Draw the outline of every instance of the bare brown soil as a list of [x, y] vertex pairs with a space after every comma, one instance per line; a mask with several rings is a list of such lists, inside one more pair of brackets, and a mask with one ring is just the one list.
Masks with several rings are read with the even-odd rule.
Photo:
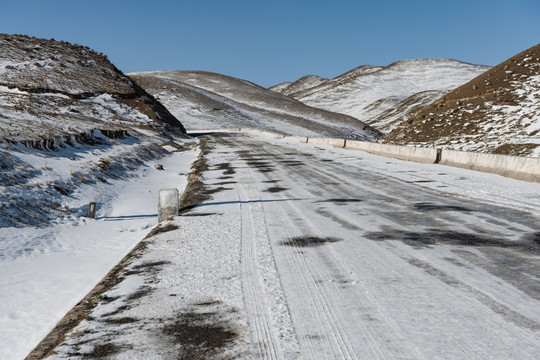
[[192, 170], [188, 176], [188, 184], [180, 199], [179, 212], [181, 214], [188, 212], [193, 208], [204, 201], [210, 199], [210, 195], [206, 186], [202, 180], [202, 175], [204, 171], [208, 170], [208, 165], [205, 156], [210, 150], [210, 146], [205, 138], [201, 136], [199, 144], [201, 151], [197, 160], [192, 165]]
[[[214, 358], [223, 349], [234, 343], [239, 335], [232, 325], [222, 318], [218, 312], [193, 310], [180, 313], [175, 321], [163, 327], [163, 334], [173, 338], [173, 341], [182, 347], [181, 354], [181, 358], [197, 360], [210, 359]], [[201, 306], [209, 306], [204, 304]]]

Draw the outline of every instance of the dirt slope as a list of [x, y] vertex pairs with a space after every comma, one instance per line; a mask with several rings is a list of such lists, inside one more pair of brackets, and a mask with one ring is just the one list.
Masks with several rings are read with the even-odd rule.
[[421, 109], [384, 138], [383, 142], [397, 144], [438, 146], [453, 149], [525, 156], [540, 156], [540, 43], [507, 60], [449, 93], [430, 105]]

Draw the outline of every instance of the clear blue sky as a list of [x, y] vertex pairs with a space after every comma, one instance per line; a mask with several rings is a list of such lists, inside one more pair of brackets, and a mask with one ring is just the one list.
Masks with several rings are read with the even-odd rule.
[[265, 86], [296, 79], [307, 74], [333, 77], [362, 64], [385, 65], [401, 59], [426, 58], [452, 58], [473, 63], [494, 65], [540, 42], [540, 0], [473, 0], [431, 1], [409, 0], [398, 1], [292, 0], [197, 0], [185, 1], [145, 0], [89, 0], [0, 0], [0, 32], [63, 40], [84, 45], [107, 54], [113, 63], [124, 72], [163, 69], [182, 69], [211, 71], [246, 79]]

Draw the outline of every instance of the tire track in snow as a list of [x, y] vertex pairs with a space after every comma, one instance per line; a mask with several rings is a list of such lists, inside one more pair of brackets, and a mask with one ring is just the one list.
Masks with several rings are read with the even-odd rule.
[[[347, 293], [343, 293], [338, 286], [330, 290], [334, 299], [339, 298], [342, 303], [346, 302], [348, 298], [352, 298], [363, 307], [369, 310], [369, 319], [374, 317], [382, 320], [377, 323], [363, 323], [361, 327], [356, 326], [355, 330], [361, 332], [364, 345], [358, 344], [359, 339], [355, 337], [354, 347], [361, 358], [380, 359], [393, 358], [430, 359], [416, 345], [409, 342], [402, 329], [366, 286], [359, 280], [356, 285], [349, 288]], [[336, 254], [330, 249], [326, 249], [317, 253], [324, 267], [312, 266], [312, 269], [317, 269], [320, 278], [337, 279], [354, 279], [359, 278], [343, 261], [343, 255]], [[336, 223], [332, 224], [332, 219], [326, 219], [314, 211], [308, 206], [304, 206], [300, 209], [295, 203], [288, 203], [289, 209], [287, 214], [290, 219], [301, 215], [307, 225], [300, 227], [302, 233], [325, 234], [324, 228], [335, 229]], [[366, 267], [379, 274], [389, 273], [393, 276], [398, 277], [400, 273], [378, 259], [385, 257], [385, 249], [381, 249], [376, 246], [363, 249], [367, 252], [362, 258], [365, 262], [370, 263]], [[354, 239], [350, 231], [343, 230], [333, 234], [350, 241]], [[447, 333], [447, 338], [452, 334]], [[397, 255], [395, 259], [401, 259]], [[370, 354], [368, 358], [366, 352]]]
[[[478, 311], [494, 311], [521, 326], [529, 327], [534, 329], [538, 328], [538, 323], [532, 317], [528, 317], [526, 313], [518, 313], [512, 310], [515, 300], [511, 298], [515, 293], [505, 294], [506, 288], [499, 288], [499, 283], [485, 281], [485, 274], [478, 269], [464, 277], [449, 270], [448, 264], [441, 264], [441, 260], [417, 251], [411, 251], [410, 247], [403, 244], [387, 244], [386, 248], [396, 256], [413, 264], [422, 262], [422, 267], [428, 266], [433, 269], [430, 273], [436, 273], [439, 280], [458, 284], [462, 290], [472, 295], [470, 302], [479, 301], [488, 306]], [[506, 228], [483, 221], [476, 216], [468, 215], [474, 220], [467, 220], [460, 217], [451, 217], [446, 212], [444, 218], [430, 214], [425, 214], [422, 219], [424, 227], [441, 228], [447, 226], [458, 228], [466, 223], [474, 223], [476, 227], [485, 228], [485, 232], [494, 231], [504, 232]], [[353, 167], [342, 170], [342, 174], [334, 175], [333, 179], [338, 180], [339, 191], [354, 197], [359, 190], [363, 190], [364, 184], [350, 182], [350, 175], [362, 169]], [[422, 200], [435, 203], [441, 202], [452, 208], [464, 203], [458, 203], [452, 198], [442, 198], [430, 189], [422, 189]], [[301, 174], [304, 179], [306, 175], [323, 185], [324, 179], [329, 180], [331, 175], [329, 172], [311, 166], [303, 168]], [[345, 209], [338, 214], [332, 214], [348, 223], [353, 223], [356, 216]], [[523, 227], [527, 229], [526, 220], [518, 218], [514, 215], [510, 222], [502, 225], [511, 225], [515, 228]], [[466, 202], [465, 207], [488, 206], [493, 208], [493, 205], [479, 204], [471, 200], [461, 200]], [[403, 203], [405, 199], [407, 203], [414, 203], [409, 197], [418, 195], [411, 194], [402, 199], [395, 198], [396, 202]], [[486, 214], [486, 216], [495, 217], [498, 214]], [[501, 211], [495, 206], [495, 211]], [[530, 227], [528, 231], [534, 231]]]
[[[268, 182], [281, 182], [281, 187], [291, 188], [272, 195], [263, 195], [265, 212], [274, 253], [302, 350], [302, 358], [395, 358], [428, 359], [438, 354], [479, 358], [498, 349], [506, 353], [504, 346], [513, 342], [527, 345], [526, 349], [515, 349], [515, 353], [530, 353], [530, 342], [517, 340], [527, 333], [501, 322], [497, 315], [458, 288], [428, 273], [417, 265], [430, 266], [449, 275], [448, 266], [439, 267], [443, 259], [434, 258], [429, 251], [390, 242], [375, 242], [363, 239], [364, 231], [376, 231], [391, 219], [391, 212], [401, 211], [395, 228], [410, 228], [422, 216], [421, 226], [457, 226], [460, 216], [438, 217], [410, 214], [412, 204], [427, 199], [436, 203], [438, 199], [450, 207], [461, 201], [460, 196], [442, 200], [436, 190], [432, 190], [399, 178], [385, 179], [383, 174], [369, 172], [358, 164], [332, 164], [323, 167], [318, 157], [290, 154], [290, 148], [246, 141], [239, 147], [259, 161], [267, 160], [273, 171], [252, 171], [258, 182], [259, 190], [263, 190]], [[312, 200], [349, 196], [366, 200], [358, 206], [328, 207], [337, 217], [355, 224], [359, 215], [355, 210], [366, 209], [369, 221], [363, 220], [361, 232], [340, 228], [334, 219], [317, 212], [320, 205]], [[347, 251], [345, 243], [330, 244], [320, 248], [282, 247], [278, 241], [311, 234], [343, 237], [352, 247]], [[349, 273], [350, 269], [361, 276], [359, 286], [349, 285], [346, 291], [326, 280], [341, 276], [358, 277]], [[351, 339], [352, 353], [346, 353], [336, 336], [340, 334], [327, 324], [337, 318], [343, 333]], [[493, 329], [502, 327], [499, 332], [514, 340], [505, 341], [503, 336], [499, 345], [492, 335], [477, 332], [481, 327], [477, 322]], [[335, 315], [321, 309], [325, 298], [316, 291], [324, 291]], [[343, 307], [346, 297], [355, 297], [357, 304], [349, 309]], [[373, 213], [371, 217], [369, 212], [383, 205], [392, 205], [391, 209]], [[326, 339], [308, 337], [317, 334], [327, 335]], [[373, 320], [363, 318], [363, 314], [375, 316]], [[288, 166], [283, 160], [293, 161], [295, 166]], [[270, 202], [277, 198], [291, 201]], [[494, 277], [489, 275], [482, 281], [490, 281]], [[308, 199], [303, 202], [292, 201], [299, 198]], [[470, 199], [472, 206], [482, 206]], [[301, 284], [308, 284], [313, 287], [308, 289]], [[354, 336], [349, 332], [356, 329]]]
[[[344, 170], [348, 173], [354, 172], [354, 169], [348, 168], [347, 170], [341, 169], [336, 169], [336, 173], [329, 174], [331, 169], [325, 169], [321, 171], [319, 168], [312, 166], [304, 166], [299, 168], [293, 167], [289, 169], [295, 169], [288, 173], [294, 172], [298, 174], [296, 182], [303, 179], [302, 183], [308, 183], [313, 180], [321, 186], [324, 186], [326, 181], [331, 180], [341, 185], [335, 186], [340, 188], [340, 190], [344, 190], [344, 188], [350, 191], [354, 194], [358, 190], [363, 191], [366, 185], [360, 182], [360, 186], [355, 182], [353, 183], [349, 180], [353, 177], [339, 176], [336, 180], [336, 174], [339, 174], [339, 171], [343, 172]], [[483, 317], [484, 321], [491, 325], [497, 325], [497, 323], [500, 325], [500, 322], [494, 322], [493, 313], [484, 306], [478, 306], [477, 301], [472, 299], [467, 298], [460, 301], [466, 301], [468, 307], [477, 308], [478, 312], [486, 313]], [[463, 354], [467, 354], [472, 349], [467, 346], [463, 347], [457, 338], [453, 343], [457, 351]], [[440, 279], [432, 279], [426, 278], [423, 282], [431, 284], [430, 286], [439, 287], [440, 284], [438, 283]], [[444, 326], [437, 330], [446, 334], [445, 337], [450, 339], [454, 337], [455, 334], [448, 332]], [[434, 195], [438, 195], [429, 190], [422, 192], [422, 197], [427, 195], [432, 196], [434, 201], [441, 200]], [[409, 250], [405, 252], [411, 255], [419, 252], [405, 247], [400, 246], [401, 250]], [[410, 199], [416, 195], [414, 194], [407, 194], [406, 199], [401, 199], [401, 203], [405, 200], [409, 202], [414, 201]], [[394, 251], [393, 254], [397, 260], [400, 258], [403, 260], [403, 254], [399, 254]], [[435, 218], [430, 221], [432, 227], [434, 225], [433, 222], [438, 223], [442, 219]], [[313, 213], [306, 217], [312, 219], [316, 219], [318, 215]], [[317, 220], [317, 224], [320, 225], [325, 222], [323, 218]], [[456, 219], [454, 219], [448, 224], [456, 226]], [[303, 186], [301, 190], [312, 190], [307, 186]], [[306, 210], [310, 210], [310, 207], [302, 206], [302, 211]], [[312, 192], [312, 195], [320, 196], [324, 193], [318, 192], [317, 194]], [[394, 193], [398, 195], [395, 191], [400, 189], [390, 189], [393, 190], [389, 193]], [[306, 182], [306, 174], [311, 180]], [[412, 188], [410, 185], [404, 185], [405, 187]], [[440, 276], [446, 276], [443, 271]], [[290, 203], [290, 205], [294, 207], [296, 204]], [[390, 243], [385, 247], [392, 247]], [[454, 288], [453, 292], [460, 292], [455, 290]], [[396, 201], [400, 198], [396, 197]], [[402, 185], [405, 182], [401, 181]], [[432, 258], [428, 263], [431, 263]], [[322, 175], [322, 179], [318, 179], [321, 177]], [[292, 181], [291, 184], [295, 184]], [[429, 194], [425, 194], [426, 191]], [[426, 190], [424, 189], [418, 189], [421, 190]], [[518, 336], [517, 332], [515, 335]]]
[[[368, 303], [369, 307], [380, 313], [380, 317], [387, 318], [380, 310], [373, 299], [366, 300], [364, 294], [357, 292], [353, 295], [348, 288], [345, 293], [336, 283], [329, 283], [328, 279], [347, 278], [349, 273], [337, 266], [337, 258], [330, 255], [331, 251], [327, 249], [310, 249], [317, 252], [319, 260], [316, 264], [311, 264], [314, 258], [306, 259], [304, 255], [299, 254], [305, 249], [295, 247], [293, 251], [297, 268], [292, 271], [285, 271], [284, 278], [288, 273], [301, 274], [308, 273], [304, 288], [315, 285], [315, 289], [311, 298], [315, 299], [315, 305], [311, 305], [314, 314], [326, 314], [326, 321], [322, 322], [323, 330], [322, 334], [326, 334], [334, 339], [334, 343], [329, 342], [332, 352], [327, 354], [328, 358], [357, 358], [358, 354], [365, 359], [368, 353], [370, 358], [377, 359], [402, 354], [403, 348], [388, 347], [385, 342], [391, 332], [395, 338], [400, 338], [398, 326], [388, 327], [389, 321], [375, 329], [370, 326], [363, 328], [348, 321], [348, 314], [339, 308], [339, 304], [344, 305], [350, 305], [351, 299], [362, 298], [363, 303]], [[312, 208], [311, 204], [302, 205], [302, 211], [291, 201], [274, 204], [278, 209], [271, 210], [274, 214], [268, 223], [274, 222], [280, 218], [289, 219], [303, 218], [304, 222], [292, 222], [285, 220], [275, 227], [281, 230], [281, 234], [271, 237], [283, 240], [296, 236], [319, 235], [325, 233], [320, 229], [327, 225], [334, 229], [336, 224], [321, 218], [316, 212], [304, 211]], [[282, 153], [274, 153], [266, 146], [264, 151], [268, 157], [279, 157]], [[311, 199], [308, 187], [309, 181], [305, 183], [301, 193]], [[272, 198], [265, 197], [265, 214], [272, 205]], [[275, 248], [277, 259], [287, 256], [280, 253], [279, 246]], [[361, 340], [357, 337], [352, 340], [352, 333], [359, 331], [362, 333]], [[320, 358], [320, 349], [314, 352], [318, 355], [314, 358]], [[265, 178], [272, 180], [267, 172]], [[415, 358], [419, 358], [419, 352], [411, 351], [417, 354]], [[316, 219], [318, 225], [309, 219]], [[327, 324], [331, 324], [333, 328], [328, 328]], [[308, 345], [317, 347], [317, 343]], [[298, 311], [293, 304], [294, 312]], [[387, 335], [382, 339], [381, 334]]]
[[[326, 321], [320, 322], [318, 328], [320, 330], [319, 334], [326, 334], [334, 338], [334, 343], [328, 342], [333, 351], [327, 355], [337, 359], [358, 359], [353, 349], [347, 333], [341, 325], [341, 321], [335, 310], [331, 300], [328, 297], [319, 278], [329, 278], [329, 274], [318, 274], [315, 270], [303, 256], [297, 252], [303, 249], [296, 247], [297, 251], [293, 251], [294, 257], [294, 261], [297, 267], [297, 271], [288, 272], [288, 275], [293, 274], [296, 276], [301, 275], [306, 285], [302, 286], [305, 289], [312, 286], [313, 296], [309, 297], [314, 300], [311, 306], [314, 314], [324, 314]], [[285, 220], [278, 225], [274, 224], [274, 228], [279, 229], [284, 235], [277, 238], [283, 240], [290, 238], [294, 234], [301, 236], [307, 233], [303, 231], [297, 231], [300, 229], [292, 223]], [[305, 358], [320, 358], [320, 354], [323, 349], [314, 350], [313, 341], [308, 341], [304, 343], [310, 350], [311, 357]], [[285, 211], [276, 203], [274, 203], [277, 208], [275, 211], [269, 210], [276, 215], [271, 221], [275, 221], [282, 218]], [[304, 326], [303, 329], [304, 338], [309, 338], [309, 331], [313, 329]], [[266, 207], [268, 203], [264, 202], [262, 207]], [[273, 238], [271, 229], [268, 234]], [[267, 199], [272, 203], [273, 199]], [[320, 271], [326, 271], [323, 267]], [[305, 351], [301, 353], [305, 356]], [[304, 274], [308, 274], [307, 278]], [[295, 300], [290, 298], [288, 300]]]
[[[294, 295], [286, 297], [291, 307], [291, 316], [297, 329], [297, 333], [302, 350], [302, 358], [311, 359], [316, 358], [349, 359], [358, 359], [353, 351], [339, 320], [334, 314], [333, 305], [327, 298], [314, 271], [301, 253], [303, 249], [296, 247], [283, 251], [278, 249], [281, 245], [273, 243], [274, 252], [282, 265], [278, 265], [285, 287], [304, 294], [304, 302], [299, 301]], [[263, 205], [267, 216], [271, 214], [273, 219], [267, 218], [269, 226], [268, 230], [271, 238], [283, 240], [305, 235], [287, 218], [286, 213], [281, 204], [269, 202]], [[327, 345], [322, 345], [323, 340]]]
[[[287, 296], [287, 301], [288, 305], [291, 310], [289, 314], [293, 321], [295, 328], [296, 334], [300, 347], [300, 358], [305, 359], [356, 359], [356, 357], [349, 356], [342, 350], [345, 346], [340, 346], [330, 343], [331, 347], [325, 346], [321, 346], [322, 339], [316, 338], [329, 334], [334, 337], [338, 330], [328, 330], [328, 325], [334, 325], [334, 318], [327, 316], [323, 319], [320, 318], [319, 314], [326, 315], [331, 305], [327, 302], [321, 302], [320, 296], [314, 293], [307, 302], [300, 302], [296, 296]], [[276, 238], [275, 230], [285, 235], [276, 237], [279, 239], [288, 239], [293, 233], [298, 236], [303, 235], [290, 223], [283, 223], [276, 226], [274, 220], [280, 217], [281, 212], [279, 209], [275, 210], [265, 208], [265, 202], [262, 202], [266, 219], [268, 236], [272, 239]], [[305, 261], [299, 261], [301, 257], [292, 257], [290, 263], [295, 265], [295, 270], [284, 273], [280, 271], [278, 266], [279, 275], [285, 289], [290, 288], [298, 289], [298, 283], [291, 283], [291, 273], [297, 279], [302, 279], [301, 284], [317, 284], [317, 281], [310, 273], [305, 271]], [[273, 254], [277, 261], [280, 261], [284, 258], [289, 258], [288, 254], [282, 254], [275, 251], [275, 245], [271, 243]], [[307, 316], [303, 310], [307, 308], [310, 309], [309, 313], [318, 315], [316, 316]], [[303, 285], [299, 287], [304, 293], [306, 286]], [[306, 317], [309, 317], [310, 323], [306, 323]], [[252, 175], [254, 171], [248, 167]]]
[[[402, 357], [407, 353], [415, 359], [425, 358], [419, 350], [413, 345], [407, 344], [407, 340], [403, 337], [402, 329], [396, 323], [365, 286], [351, 269], [344, 264], [344, 254], [336, 254], [331, 247], [313, 249], [321, 262], [314, 265], [310, 263], [314, 273], [324, 279], [331, 279], [331, 281], [322, 281], [323, 286], [332, 297], [332, 302], [339, 304], [346, 304], [352, 302], [350, 310], [357, 311], [361, 302], [363, 308], [369, 309], [369, 318], [376, 317], [384, 321], [376, 323], [370, 322], [361, 325], [353, 324], [346, 333], [357, 331], [363, 336], [354, 338], [352, 345], [357, 353], [364, 358], [369, 354], [369, 358], [380, 359]], [[325, 229], [335, 229], [336, 223], [332, 224], [332, 220], [324, 218], [312, 211], [309, 206], [302, 206], [301, 208], [291, 201], [285, 204], [289, 208], [284, 210], [290, 218], [301, 216], [304, 220], [299, 227], [303, 233], [310, 233], [322, 235], [326, 233]], [[372, 252], [373, 256], [369, 257], [370, 268], [377, 273], [383, 273], [387, 271], [394, 272], [385, 265], [377, 261], [381, 255], [381, 248], [374, 252], [365, 248], [363, 249]], [[344, 230], [332, 234], [349, 241], [353, 240], [350, 231]], [[349, 321], [348, 314], [336, 305], [336, 314], [341, 317], [344, 324]], [[340, 282], [353, 286], [335, 286], [336, 282]], [[358, 344], [358, 339], [362, 339], [364, 345]], [[391, 338], [393, 343], [388, 343]]]
[[248, 202], [253, 199], [249, 198], [241, 185], [236, 185], [235, 188], [240, 201], [241, 213], [242, 234], [241, 247], [241, 263], [242, 285], [245, 306], [249, 324], [253, 324], [253, 326], [249, 326], [251, 334], [252, 343], [257, 349], [259, 359], [279, 359], [283, 358], [279, 344], [275, 336], [269, 308], [266, 302], [267, 296], [258, 269], [256, 249], [256, 238], [252, 224], [252, 205]]

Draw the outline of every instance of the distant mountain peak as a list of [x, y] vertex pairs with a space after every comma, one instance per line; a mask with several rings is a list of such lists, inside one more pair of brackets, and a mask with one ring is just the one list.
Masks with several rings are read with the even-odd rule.
[[489, 69], [487, 66], [469, 64], [461, 61], [449, 59], [411, 59], [398, 61], [386, 66], [362, 65], [333, 78], [311, 84], [301, 79], [286, 86], [272, 87], [271, 89], [312, 106], [352, 116], [384, 132], [389, 132], [411, 113], [428, 104], [447, 92]]

